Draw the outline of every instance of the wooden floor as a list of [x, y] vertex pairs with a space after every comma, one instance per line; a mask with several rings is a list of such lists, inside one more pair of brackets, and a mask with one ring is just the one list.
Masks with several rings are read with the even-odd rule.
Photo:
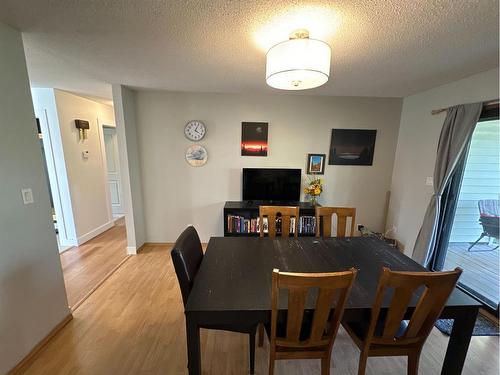
[[[167, 246], [152, 245], [146, 247], [139, 255], [131, 257], [74, 312], [74, 319], [39, 352], [25, 374], [145, 374], [187, 374], [187, 368], [184, 318], [181, 296]], [[246, 374], [248, 367], [248, 337], [242, 334], [202, 330], [202, 366], [204, 374]], [[497, 375], [499, 370], [499, 337], [474, 337], [468, 355], [464, 374], [485, 375]], [[345, 332], [341, 329], [333, 350], [332, 374], [356, 374], [359, 352]], [[424, 348], [420, 364], [420, 375], [439, 374], [448, 338], [434, 329]], [[381, 375], [406, 374], [406, 358], [369, 358], [367, 374]], [[275, 374], [320, 374], [319, 360], [278, 361]], [[268, 370], [268, 344], [266, 339], [265, 347], [256, 349], [256, 374], [266, 374]]]
[[126, 232], [124, 219], [119, 219], [114, 227], [80, 246], [72, 248], [60, 254], [61, 261], [65, 283], [69, 306], [73, 307], [80, 301], [96, 286], [116, 267], [127, 257], [126, 246]]
[[459, 282], [481, 294], [493, 302], [498, 303], [500, 291], [500, 263], [499, 249], [491, 250], [494, 246], [490, 246], [486, 244], [479, 244], [473, 247], [473, 252], [467, 251], [470, 243], [449, 243], [444, 269], [453, 269], [456, 267], [461, 267], [464, 271], [460, 278]]

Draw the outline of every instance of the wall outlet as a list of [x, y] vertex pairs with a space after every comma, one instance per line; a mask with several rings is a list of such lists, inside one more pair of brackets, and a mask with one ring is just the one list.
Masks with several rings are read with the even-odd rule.
[[433, 186], [433, 178], [432, 176], [428, 176], [427, 178], [426, 176], [426, 183], [425, 181], [426, 186]]
[[24, 205], [30, 204], [34, 203], [34, 200], [32, 190], [31, 188], [23, 188], [25, 189], [21, 189], [21, 192]]

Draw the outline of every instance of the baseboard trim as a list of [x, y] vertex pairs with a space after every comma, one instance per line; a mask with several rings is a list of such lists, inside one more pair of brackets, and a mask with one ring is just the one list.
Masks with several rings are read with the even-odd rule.
[[13, 368], [6, 374], [8, 375], [13, 375], [20, 374], [22, 370], [25, 370], [33, 361], [36, 354], [54, 337], [73, 319], [73, 315], [70, 313], [64, 317], [63, 320], [56, 325], [38, 344], [36, 344], [30, 352]]
[[109, 272], [103, 277], [103, 279], [98, 282], [86, 295], [72, 306], [70, 308], [73, 313], [85, 300], [86, 300], [110, 277], [132, 256], [128, 255], [125, 258]]
[[108, 222], [89, 232], [77, 238], [77, 246], [79, 246], [99, 235], [109, 229], [116, 225], [115, 224], [114, 220], [112, 220]]

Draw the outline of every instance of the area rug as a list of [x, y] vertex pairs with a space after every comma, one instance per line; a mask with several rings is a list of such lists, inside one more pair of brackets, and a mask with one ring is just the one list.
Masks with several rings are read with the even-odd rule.
[[[487, 318], [480, 314], [478, 315], [473, 332], [472, 336], [499, 336], [499, 326]], [[451, 334], [453, 323], [453, 319], [441, 319], [436, 322], [435, 326], [443, 333], [449, 336]]]

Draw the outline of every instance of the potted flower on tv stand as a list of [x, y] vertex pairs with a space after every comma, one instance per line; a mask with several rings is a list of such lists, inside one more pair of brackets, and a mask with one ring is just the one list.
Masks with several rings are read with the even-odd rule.
[[321, 194], [323, 190], [323, 182], [321, 178], [312, 178], [314, 179], [309, 179], [308, 185], [304, 190], [304, 192], [308, 198], [311, 204], [314, 206], [317, 204], [317, 200]]

